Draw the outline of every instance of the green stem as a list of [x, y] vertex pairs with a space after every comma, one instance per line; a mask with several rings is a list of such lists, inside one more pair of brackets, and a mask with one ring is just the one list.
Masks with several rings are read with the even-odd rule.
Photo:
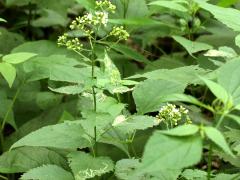
[[8, 180], [8, 178], [4, 176], [0, 175], [0, 178], [4, 180]]
[[208, 162], [207, 175], [207, 179], [210, 180], [211, 178], [212, 163], [212, 144], [210, 143], [209, 147], [208, 158]]
[[[208, 176], [208, 180], [212, 179], [211, 178], [212, 165], [212, 161], [213, 147], [211, 142], [210, 141], [208, 156], [208, 168], [207, 170], [208, 174], [207, 178]], [[218, 129], [223, 121], [226, 114], [224, 112], [220, 117], [215, 126], [217, 129]], [[215, 119], [217, 120], [218, 115]]]
[[4, 116], [0, 129], [0, 139], [1, 151], [3, 152], [4, 136], [4, 131], [5, 125], [8, 119], [10, 113], [12, 109], [19, 94], [21, 89], [21, 85], [17, 90], [13, 98], [12, 102], [8, 108], [6, 114]]

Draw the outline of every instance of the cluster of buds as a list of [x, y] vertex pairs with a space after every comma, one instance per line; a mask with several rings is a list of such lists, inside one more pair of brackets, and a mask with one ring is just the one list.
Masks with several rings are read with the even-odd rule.
[[185, 120], [186, 125], [187, 124], [191, 124], [192, 122], [189, 117], [188, 114], [188, 110], [182, 106], [178, 107], [176, 105], [172, 104], [168, 104], [164, 106], [159, 110], [159, 114], [155, 117], [157, 118], [157, 122], [158, 124], [162, 122], [165, 123], [169, 128], [169, 124], [172, 127], [177, 126], [180, 121]]
[[68, 49], [76, 51], [80, 51], [82, 49], [83, 45], [83, 43], [82, 45], [78, 38], [68, 39], [68, 35], [65, 33], [65, 34], [59, 37], [58, 40], [58, 45], [61, 46], [66, 46], [67, 48]]
[[125, 31], [123, 26], [117, 27], [115, 25], [110, 33], [111, 36], [114, 36], [120, 40], [126, 40], [129, 38], [129, 34], [126, 30]]
[[103, 1], [96, 1], [96, 5], [95, 9], [98, 10], [107, 11], [113, 13], [115, 13], [116, 8], [117, 7], [110, 2], [111, 1], [105, 0]]

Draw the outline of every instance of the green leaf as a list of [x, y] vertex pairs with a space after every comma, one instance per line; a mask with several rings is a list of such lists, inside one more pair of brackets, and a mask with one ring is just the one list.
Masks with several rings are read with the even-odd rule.
[[62, 27], [66, 26], [67, 22], [67, 19], [57, 12], [53, 10], [47, 9], [43, 9], [42, 14], [42, 16], [41, 17], [37, 19], [32, 21], [32, 25], [36, 27], [46, 27], [59, 25], [60, 26], [64, 26]]
[[207, 172], [201, 170], [195, 169], [191, 170], [193, 169], [187, 169], [180, 175], [185, 178], [187, 179], [185, 180], [201, 180], [199, 179], [203, 180], [207, 180]]
[[224, 7], [228, 7], [232, 5], [233, 5], [239, 1], [237, 0], [220, 0], [218, 3], [218, 5]]
[[174, 40], [178, 42], [180, 44], [187, 50], [190, 55], [198, 52], [208, 50], [213, 48], [212, 46], [205, 43], [198, 42], [194, 41], [191, 41], [183, 37], [179, 36], [172, 36]]
[[240, 35], [236, 36], [235, 40], [235, 44], [240, 48]]
[[[132, 116], [128, 117], [125, 121], [117, 123], [115, 119], [115, 122], [114, 121], [113, 126], [119, 130], [123, 132], [130, 133], [134, 131], [135, 130], [144, 130], [148, 128], [153, 127], [156, 123], [156, 118], [148, 116], [140, 116], [134, 115], [136, 116]], [[115, 123], [117, 124], [115, 126], [114, 123]]]
[[154, 1], [150, 3], [149, 4], [149, 5], [153, 5], [162, 7], [167, 8], [171, 10], [175, 10], [183, 12], [187, 12], [188, 10], [188, 9], [184, 7], [184, 6], [180, 4], [176, 1], [171, 1], [161, 0], [157, 0], [159, 1]]
[[3, 63], [5, 62], [1, 63], [0, 64], [0, 72], [8, 83], [9, 87], [12, 87], [14, 81], [16, 77], [16, 71], [15, 67], [8, 63]]
[[147, 80], [137, 86], [136, 87], [133, 92], [133, 96], [137, 107], [138, 113], [143, 114], [150, 112], [156, 111], [164, 101], [162, 99], [166, 96], [172, 94], [178, 93], [182, 93], [185, 89], [185, 85], [175, 82], [164, 80]]
[[219, 68], [218, 75], [218, 81], [221, 86], [230, 94], [231, 94], [233, 100], [233, 104], [236, 105], [240, 104], [240, 80], [239, 76], [240, 66], [240, 58], [235, 58], [237, 59], [228, 62]]
[[35, 168], [41, 165], [46, 164], [53, 164], [65, 167], [67, 167], [67, 163], [65, 159], [59, 154], [54, 151], [45, 148], [37, 147], [22, 147], [3, 153], [0, 157], [0, 172], [3, 173], [18, 173], [25, 172], [33, 168]]
[[230, 114], [225, 115], [230, 118], [240, 125], [240, 117], [236, 115]]
[[74, 179], [71, 173], [58, 166], [54, 165], [43, 165], [43, 166], [32, 169], [29, 171], [23, 174], [20, 179], [23, 180], [29, 180], [33, 179], [42, 180], [48, 180], [52, 179], [63, 180], [74, 180]]
[[221, 174], [217, 174], [216, 177], [212, 178], [212, 180], [229, 180], [232, 179], [230, 180], [239, 179], [240, 175], [240, 174], [229, 174], [219, 173]]
[[213, 127], [205, 127], [204, 130], [208, 138], [210, 139], [218, 146], [226, 153], [230, 155], [234, 156], [234, 155], [228, 145], [224, 137], [220, 131]]
[[95, 4], [94, 0], [76, 0], [79, 4], [89, 10], [94, 9], [95, 5]]
[[129, 47], [121, 44], [114, 44], [108, 43], [110, 47], [116, 51], [121, 53], [127, 57], [137, 61], [140, 62], [147, 64], [150, 64], [149, 60], [145, 57], [136, 51]]
[[[124, 159], [117, 161], [115, 168], [115, 173], [116, 177], [118, 177], [120, 179], [125, 180], [129, 180], [130, 175], [131, 175], [136, 168], [140, 163], [138, 159]], [[140, 176], [140, 177], [137, 178], [139, 179], [144, 178], [142, 177], [144, 176]]]
[[216, 83], [215, 82], [202, 77], [199, 78], [202, 79], [214, 95], [219, 99], [225, 104], [226, 104], [230, 101], [232, 100], [230, 95], [228, 93], [220, 84]]
[[156, 172], [162, 170], [178, 170], [196, 164], [201, 160], [202, 150], [202, 140], [200, 136], [193, 136], [177, 137], [164, 135], [161, 131], [156, 131], [150, 138], [146, 144], [143, 156], [141, 165], [137, 169], [135, 173], [138, 174], [153, 172]]
[[199, 130], [199, 127], [196, 125], [188, 124], [190, 125], [185, 125], [179, 126], [175, 128], [174, 129], [161, 131], [161, 133], [166, 134], [164, 135], [175, 136], [187, 136], [196, 134]]
[[93, 157], [89, 154], [82, 152], [73, 152], [68, 155], [69, 163], [72, 170], [74, 174], [75, 179], [87, 179], [92, 178], [96, 176], [99, 176], [108, 172], [113, 171], [114, 167], [113, 161], [108, 157]]
[[201, 8], [202, 8], [208, 11], [219, 21], [235, 31], [240, 31], [240, 21], [239, 23], [240, 15], [240, 11], [236, 9], [230, 8], [225, 8], [210, 4], [205, 2], [201, 0], [195, 0]]
[[17, 64], [22, 63], [37, 55], [38, 54], [31, 53], [21, 52], [19, 53], [15, 53], [4, 56], [2, 59], [4, 61], [11, 64]]
[[89, 147], [91, 146], [91, 142], [90, 141], [85, 134], [84, 130], [81, 125], [77, 122], [65, 122], [65, 123], [54, 125], [44, 127], [27, 135], [12, 145], [11, 149], [23, 146], [32, 146], [49, 147], [65, 149], [72, 149]]

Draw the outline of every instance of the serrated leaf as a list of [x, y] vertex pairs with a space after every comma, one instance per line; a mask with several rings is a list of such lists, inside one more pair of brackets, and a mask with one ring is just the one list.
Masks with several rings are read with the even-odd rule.
[[0, 172], [3, 173], [18, 173], [25, 172], [33, 168], [35, 168], [41, 165], [46, 164], [53, 164], [65, 167], [67, 167], [67, 163], [63, 157], [59, 154], [54, 151], [45, 148], [37, 147], [22, 147], [3, 153], [0, 157]]
[[148, 128], [153, 127], [155, 124], [156, 126], [156, 118], [148, 116], [140, 116], [134, 115], [136, 116], [131, 116], [127, 118], [127, 119], [122, 122], [115, 125], [114, 127], [123, 132], [130, 133], [134, 131], [135, 130], [144, 130]]
[[168, 1], [164, 0], [160, 0], [158, 1], [154, 1], [150, 3], [149, 4], [149, 5], [153, 5], [162, 7], [167, 8], [173, 10], [175, 10], [183, 12], [187, 12], [189, 10], [182, 5], [176, 1]]
[[4, 61], [11, 64], [17, 64], [22, 63], [37, 55], [38, 54], [23, 52], [19, 52], [21, 53], [13, 53], [5, 56], [1, 59]]
[[161, 131], [161, 133], [166, 134], [164, 135], [175, 136], [187, 136], [196, 134], [199, 130], [199, 127], [197, 125], [189, 124], [190, 125], [185, 125], [179, 126], [170, 130]]
[[16, 77], [16, 71], [15, 67], [8, 63], [2, 62], [4, 63], [0, 63], [0, 72], [8, 83], [9, 87], [12, 87], [14, 81]]
[[147, 80], [136, 86], [136, 87], [133, 92], [133, 95], [137, 108], [139, 114], [144, 114], [148, 112], [152, 112], [157, 110], [164, 101], [161, 100], [166, 96], [172, 94], [178, 93], [182, 93], [185, 89], [185, 85], [176, 82], [164, 80]]
[[58, 166], [54, 165], [45, 165], [32, 169], [29, 171], [23, 174], [20, 179], [23, 180], [30, 180], [34, 179], [41, 180], [51, 180], [55, 179], [60, 180], [74, 180], [74, 179], [71, 173]]
[[213, 48], [212, 46], [205, 43], [193, 41], [191, 41], [183, 37], [179, 36], [172, 36], [174, 40], [178, 42], [180, 44], [187, 50], [189, 54], [193, 54], [198, 52], [208, 50]]
[[202, 79], [214, 95], [219, 99], [225, 104], [226, 104], [230, 101], [232, 101], [232, 98], [231, 97], [223, 87], [219, 84], [215, 82], [202, 77], [199, 78]]
[[196, 164], [200, 161], [202, 153], [202, 141], [200, 136], [194, 136], [180, 137], [168, 136], [161, 133], [161, 131], [156, 131], [150, 138], [146, 144], [143, 156], [141, 165], [137, 168], [135, 173], [138, 174], [156, 172], [160, 170], [178, 170]]
[[209, 139], [210, 139], [218, 146], [226, 153], [232, 156], [234, 156], [234, 155], [228, 145], [224, 137], [220, 131], [213, 127], [206, 127], [205, 126], [204, 131]]
[[218, 75], [218, 81], [221, 86], [224, 87], [229, 94], [231, 94], [234, 106], [240, 104], [240, 80], [239, 76], [240, 66], [240, 60], [239, 58], [235, 58], [237, 59], [228, 62], [219, 68]]
[[195, 169], [187, 169], [180, 175], [185, 178], [187, 179], [185, 180], [201, 180], [199, 179], [203, 180], [207, 180], [207, 172], [201, 170]]
[[197, 2], [200, 7], [210, 12], [216, 19], [230, 28], [236, 31], [240, 31], [240, 21], [239, 23], [240, 15], [240, 11], [236, 9], [230, 8], [225, 8], [210, 4], [201, 0], [195, 0], [195, 2]]
[[240, 48], [240, 35], [236, 36], [235, 40], [235, 44]]
[[68, 155], [69, 164], [74, 174], [75, 179], [78, 180], [87, 179], [92, 178], [96, 176], [99, 176], [108, 172], [112, 171], [114, 169], [114, 165], [112, 160], [108, 157], [93, 157], [89, 154], [82, 152], [73, 152]]
[[46, 147], [50, 147], [64, 149], [72, 149], [90, 147], [91, 143], [89, 139], [87, 139], [87, 137], [82, 126], [81, 126], [79, 122], [66, 122], [60, 124], [48, 126], [42, 128], [29, 134], [18, 141], [12, 145], [11, 149], [23, 146], [33, 146]]
[[[119, 160], [116, 164], [115, 169], [115, 174], [119, 179], [124, 180], [129, 180], [130, 175], [131, 175], [136, 168], [140, 163], [138, 159], [121, 159], [123, 160]], [[141, 177], [141, 176], [137, 178], [139, 179], [143, 178]]]

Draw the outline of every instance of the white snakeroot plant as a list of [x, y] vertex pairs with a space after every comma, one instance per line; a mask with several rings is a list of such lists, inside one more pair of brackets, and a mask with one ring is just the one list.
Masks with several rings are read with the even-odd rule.
[[[91, 63], [91, 80], [92, 78], [91, 87], [93, 103], [93, 108], [94, 112], [97, 112], [97, 94], [99, 87], [97, 82], [96, 73], [96, 60], [97, 62], [96, 53], [96, 45], [99, 44], [106, 47], [106, 43], [104, 43], [104, 40], [108, 40], [109, 37], [114, 37], [117, 43], [122, 40], [127, 40], [129, 36], [128, 32], [121, 26], [120, 27], [114, 26], [110, 32], [107, 28], [109, 21], [109, 13], [115, 13], [116, 6], [109, 1], [106, 0], [102, 1], [95, 1], [95, 12], [89, 12], [84, 15], [73, 20], [69, 27], [73, 31], [81, 31], [87, 40], [81, 42], [81, 38], [77, 37], [73, 37], [66, 33], [58, 38], [58, 45], [67, 47], [67, 49], [72, 50], [79, 54], [84, 59]], [[97, 128], [95, 125], [94, 130], [94, 141], [96, 145], [97, 139]], [[100, 30], [108, 31], [110, 33], [106, 33], [104, 37], [100, 36], [99, 33]], [[110, 73], [111, 75], [110, 79], [114, 78], [114, 74]], [[97, 151], [97, 147], [95, 147], [95, 151]], [[105, 48], [109, 50], [111, 48]], [[100, 37], [100, 40], [97, 38]]]

